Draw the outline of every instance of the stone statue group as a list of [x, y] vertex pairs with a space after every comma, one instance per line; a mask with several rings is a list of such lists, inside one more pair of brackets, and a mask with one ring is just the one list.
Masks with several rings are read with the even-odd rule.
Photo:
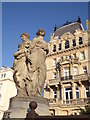
[[14, 70], [14, 75], [13, 75], [15, 83], [16, 83], [17, 89], [17, 95], [22, 96], [29, 96], [33, 95], [36, 96], [34, 95], [40, 96], [41, 94], [42, 89], [44, 84], [44, 82], [46, 78], [46, 65], [45, 63], [46, 55], [48, 51], [48, 46], [46, 42], [45, 42], [43, 38], [45, 35], [45, 31], [43, 29], [39, 29], [36, 34], [36, 36], [31, 42], [29, 39], [30, 37], [28, 33], [25, 33], [21, 34], [21, 38], [23, 42], [22, 43], [18, 45], [18, 51], [14, 54], [14, 58], [15, 58], [13, 66]]

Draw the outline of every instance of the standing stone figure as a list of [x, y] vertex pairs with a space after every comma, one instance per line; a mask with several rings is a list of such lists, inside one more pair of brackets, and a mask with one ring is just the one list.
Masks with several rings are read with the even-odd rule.
[[28, 78], [28, 72], [27, 65], [26, 52], [28, 51], [31, 41], [29, 40], [29, 36], [30, 37], [28, 33], [23, 33], [22, 35], [21, 33], [21, 38], [23, 42], [22, 43], [18, 45], [18, 51], [14, 54], [14, 58], [15, 58], [13, 66], [14, 70], [14, 75], [13, 75], [15, 83], [16, 83], [17, 89], [17, 95], [22, 96], [24, 96], [28, 94], [26, 89]]
[[32, 43], [29, 39], [29, 35], [30, 34], [26, 33], [21, 34], [21, 38], [23, 42], [24, 43], [20, 44], [19, 43], [18, 50], [14, 55], [15, 58], [13, 66], [14, 70], [14, 80], [16, 84], [17, 88], [18, 92], [17, 90], [17, 95], [22, 97], [27, 96], [32, 96], [30, 95], [36, 96], [40, 96], [41, 94], [42, 89], [44, 84], [44, 82], [46, 78], [46, 65], [45, 63], [46, 55], [48, 51], [48, 46], [46, 42], [45, 42], [43, 38], [45, 35], [45, 31], [43, 29], [39, 29], [36, 34], [37, 35], [32, 41]]
[[46, 42], [45, 42], [43, 38], [45, 35], [45, 31], [43, 29], [39, 29], [36, 34], [37, 36], [33, 39], [31, 43], [31, 47], [29, 47], [30, 51], [29, 50], [30, 54], [26, 54], [28, 61], [29, 65], [28, 63], [29, 77], [30, 81], [27, 89], [30, 90], [30, 95], [36, 95], [40, 96], [41, 94], [42, 89], [44, 85], [44, 82], [46, 78], [46, 64], [45, 62], [46, 58], [46, 54], [48, 51], [48, 46]]

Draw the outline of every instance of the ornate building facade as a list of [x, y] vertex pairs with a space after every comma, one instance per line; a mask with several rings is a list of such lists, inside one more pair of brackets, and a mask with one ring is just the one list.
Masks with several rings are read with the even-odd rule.
[[88, 31], [90, 30], [84, 30], [84, 29], [80, 20], [79, 18], [78, 21], [68, 23], [68, 22], [62, 26], [58, 28], [56, 26], [55, 29], [54, 34], [51, 34], [50, 38], [50, 42], [48, 43], [49, 51], [49, 52], [46, 59], [47, 69], [47, 77], [44, 88], [44, 98], [48, 98], [50, 101], [50, 103], [49, 103], [51, 115], [79, 115], [80, 110], [80, 106], [82, 108], [84, 108], [90, 98], [89, 94], [90, 78], [90, 66], [89, 68], [90, 62], [90, 58], [89, 53], [90, 49], [90, 45], [88, 37]]
[[14, 97], [15, 95], [16, 97], [17, 91], [15, 84], [13, 80], [13, 69], [12, 69], [8, 67], [1, 67], [0, 72], [0, 119], [2, 119], [3, 115], [6, 110], [8, 110], [9, 106], [9, 104], [10, 98]]

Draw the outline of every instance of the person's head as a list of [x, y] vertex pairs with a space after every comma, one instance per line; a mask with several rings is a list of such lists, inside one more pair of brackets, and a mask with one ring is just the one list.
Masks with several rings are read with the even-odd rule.
[[25, 32], [21, 34], [21, 38], [24, 42], [25, 40], [30, 38], [29, 34], [26, 32]]
[[44, 38], [45, 34], [45, 30], [43, 29], [39, 29], [36, 33], [37, 36], [43, 36]]

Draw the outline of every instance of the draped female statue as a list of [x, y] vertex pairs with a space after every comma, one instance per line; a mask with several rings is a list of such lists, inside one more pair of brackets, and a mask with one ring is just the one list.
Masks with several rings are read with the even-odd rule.
[[20, 97], [20, 95], [23, 96], [29, 94], [27, 92], [26, 85], [27, 87], [26, 81], [28, 81], [28, 72], [27, 65], [26, 52], [28, 51], [31, 41], [29, 39], [30, 35], [29, 37], [29, 34], [24, 32], [25, 33], [21, 34], [21, 38], [23, 42], [22, 43], [18, 45], [18, 51], [14, 54], [14, 58], [15, 58], [13, 66], [14, 70], [14, 75], [13, 75], [15, 83], [16, 83], [17, 89], [17, 93]]
[[41, 91], [43, 87], [45, 79], [46, 79], [46, 65], [45, 61], [46, 59], [46, 55], [48, 51], [48, 46], [46, 42], [45, 42], [43, 38], [45, 34], [45, 31], [43, 29], [39, 29], [36, 34], [37, 35], [32, 41], [32, 43], [29, 39], [29, 35], [27, 34], [22, 34], [21, 37], [23, 41], [23, 43], [19, 45], [18, 50], [19, 51], [14, 54], [15, 59], [14, 64], [14, 80], [16, 83], [18, 91], [18, 95], [24, 96], [23, 95], [29, 96], [32, 95], [36, 95], [40, 96], [41, 95]]
[[[45, 34], [45, 31], [43, 29], [39, 29], [36, 34], [37, 35], [32, 41], [30, 47], [30, 54], [28, 54], [26, 55], [28, 60], [29, 65], [28, 63], [29, 76], [30, 82], [29, 81], [30, 86], [31, 87], [27, 89], [30, 90], [30, 95], [39, 95], [39, 96], [41, 95], [41, 91], [43, 87], [45, 79], [46, 79], [46, 65], [45, 61], [46, 59], [46, 55], [48, 51], [48, 46], [46, 42], [45, 42], [43, 38]], [[27, 87], [29, 87], [28, 85]]]

